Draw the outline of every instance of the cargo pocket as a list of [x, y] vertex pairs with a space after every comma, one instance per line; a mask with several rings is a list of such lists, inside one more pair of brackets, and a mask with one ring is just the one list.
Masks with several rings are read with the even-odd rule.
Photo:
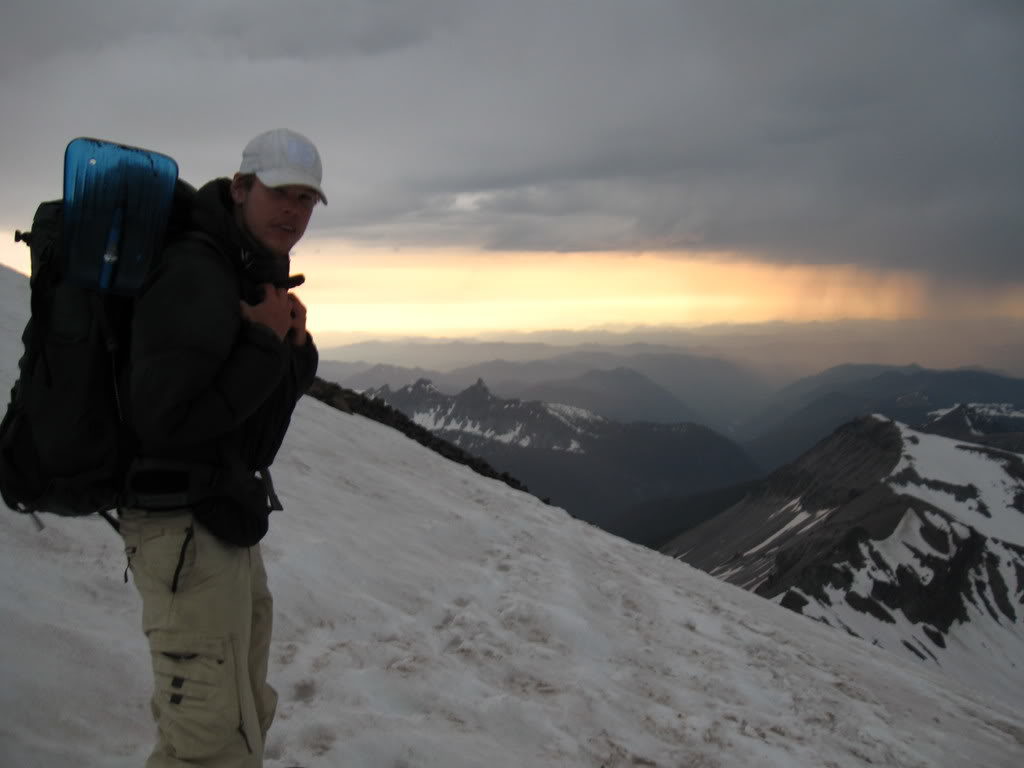
[[137, 579], [164, 590], [176, 592], [186, 577], [194, 568], [196, 557], [191, 524], [186, 523], [179, 526], [147, 527], [137, 534], [125, 535], [130, 567]]
[[153, 706], [162, 740], [172, 755], [182, 760], [200, 760], [228, 751], [248, 751], [248, 745], [239, 729], [241, 720], [235, 660], [232, 645], [227, 638], [202, 636], [176, 632], [154, 631], [149, 634], [154, 674]]

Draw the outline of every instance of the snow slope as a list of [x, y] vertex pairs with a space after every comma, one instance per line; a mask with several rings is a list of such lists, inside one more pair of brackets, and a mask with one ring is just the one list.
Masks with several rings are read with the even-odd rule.
[[825, 581], [814, 595], [795, 587], [776, 599], [785, 605], [796, 599], [803, 615], [828, 623], [886, 648], [902, 652], [929, 663], [1012, 704], [1024, 702], [1024, 456], [916, 431], [896, 422], [902, 446], [901, 458], [885, 482], [903, 501], [901, 518], [888, 537], [860, 541], [858, 556], [832, 566], [846, 576]]
[[[264, 551], [277, 606], [271, 677], [282, 695], [277, 722], [271, 732], [267, 765], [427, 768], [554, 766], [1018, 766], [1024, 753], [1024, 730], [1016, 713], [980, 693], [701, 573], [679, 562], [616, 539], [534, 499], [441, 458], [387, 427], [306, 398], [300, 404], [274, 474], [287, 511], [275, 513]], [[47, 519], [42, 533], [29, 520], [5, 511], [0, 517], [0, 611], [3, 684], [0, 688], [0, 765], [21, 768], [141, 765], [152, 733], [146, 702], [149, 674], [136, 594], [123, 580], [124, 559], [119, 540], [103, 521]], [[13, 309], [25, 293], [0, 273], [0, 382], [11, 381], [24, 310]]]
[[918, 431], [876, 415], [848, 423], [794, 463], [773, 473], [728, 510], [675, 539], [665, 551], [727, 582], [751, 590], [797, 612], [916, 661], [936, 668], [1017, 708], [1024, 704], [1024, 455]]

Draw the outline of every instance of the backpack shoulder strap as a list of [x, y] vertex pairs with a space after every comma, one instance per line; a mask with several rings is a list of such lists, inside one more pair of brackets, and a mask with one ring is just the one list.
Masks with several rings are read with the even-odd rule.
[[203, 244], [219, 256], [218, 262], [241, 284], [242, 268], [239, 259], [233, 258], [224, 245], [215, 238], [207, 233], [196, 229], [190, 229], [178, 233], [173, 242], [180, 243], [189, 241]]
[[195, 229], [191, 229], [181, 233], [178, 240], [190, 240], [204, 243], [222, 255], [226, 255], [222, 246], [215, 238], [203, 231]]

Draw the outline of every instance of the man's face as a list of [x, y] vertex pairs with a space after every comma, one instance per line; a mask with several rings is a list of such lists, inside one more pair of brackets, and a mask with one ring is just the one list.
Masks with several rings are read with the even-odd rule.
[[237, 205], [242, 222], [251, 234], [270, 251], [282, 255], [287, 255], [303, 235], [318, 198], [316, 191], [303, 186], [266, 187], [257, 177], [248, 190], [237, 175], [231, 185], [232, 198]]

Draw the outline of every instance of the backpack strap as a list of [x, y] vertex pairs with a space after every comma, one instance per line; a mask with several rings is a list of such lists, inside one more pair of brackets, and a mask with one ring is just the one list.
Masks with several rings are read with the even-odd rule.
[[181, 232], [175, 241], [189, 241], [202, 243], [218, 254], [221, 258], [221, 262], [228, 271], [235, 277], [240, 295], [245, 298], [244, 268], [240, 258], [233, 258], [221, 242], [204, 231], [193, 229]]
[[207, 233], [196, 229], [191, 229], [181, 233], [177, 240], [189, 240], [203, 243], [207, 245], [218, 253], [226, 258], [227, 254], [221, 244], [213, 237]]

